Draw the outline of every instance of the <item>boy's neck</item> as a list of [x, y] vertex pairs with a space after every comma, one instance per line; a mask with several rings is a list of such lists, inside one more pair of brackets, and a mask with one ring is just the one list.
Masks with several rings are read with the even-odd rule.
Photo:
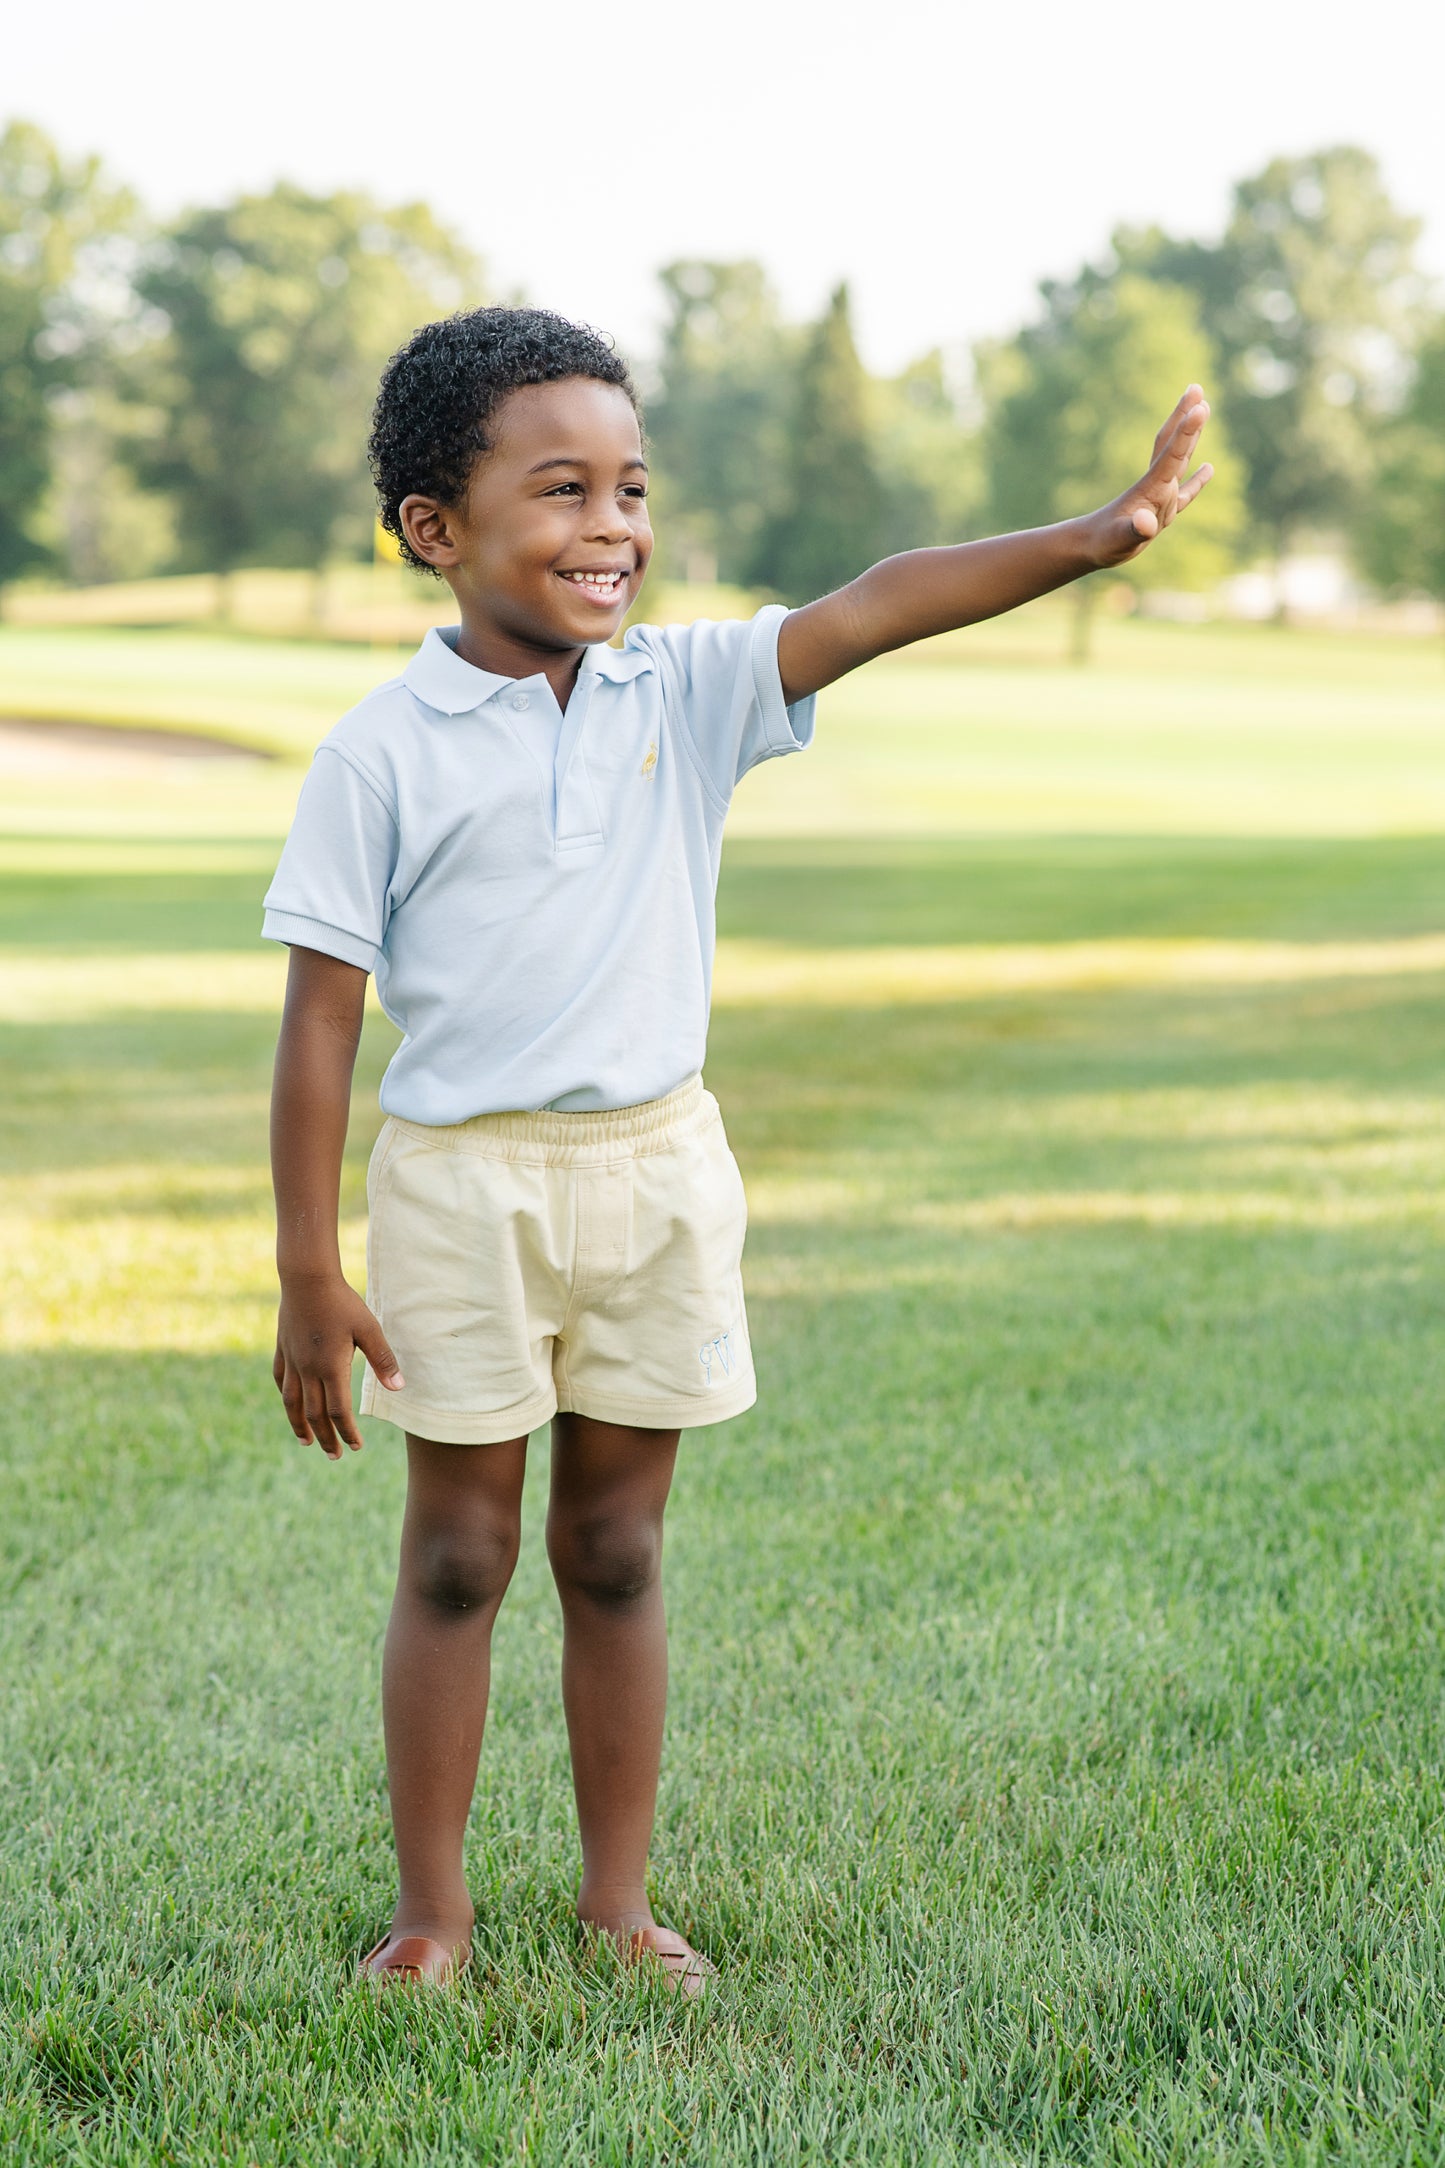
[[455, 651], [461, 660], [490, 674], [519, 680], [539, 674], [545, 676], [560, 709], [565, 709], [577, 679], [585, 649], [581, 646], [558, 649], [533, 644], [499, 630], [492, 624], [478, 624], [474, 616], [464, 609], [460, 636]]

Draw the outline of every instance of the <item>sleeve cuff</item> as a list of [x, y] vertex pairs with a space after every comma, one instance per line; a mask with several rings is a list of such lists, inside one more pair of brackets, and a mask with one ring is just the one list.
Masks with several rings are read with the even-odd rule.
[[814, 734], [817, 695], [811, 694], [790, 706], [784, 702], [777, 656], [779, 632], [789, 611], [786, 605], [772, 604], [757, 614], [751, 668], [769, 754], [784, 755], [806, 748]]
[[285, 945], [309, 948], [370, 972], [374, 971], [380, 952], [375, 944], [350, 932], [316, 919], [267, 908], [264, 916], [262, 937]]

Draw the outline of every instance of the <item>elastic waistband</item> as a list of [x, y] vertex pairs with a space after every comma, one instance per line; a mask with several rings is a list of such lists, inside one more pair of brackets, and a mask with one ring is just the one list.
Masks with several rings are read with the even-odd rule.
[[441, 1149], [479, 1156], [556, 1164], [575, 1164], [599, 1158], [636, 1156], [664, 1149], [717, 1118], [717, 1104], [696, 1074], [666, 1096], [629, 1107], [599, 1111], [522, 1111], [482, 1114], [455, 1125], [422, 1125], [394, 1115], [387, 1119], [391, 1128]]

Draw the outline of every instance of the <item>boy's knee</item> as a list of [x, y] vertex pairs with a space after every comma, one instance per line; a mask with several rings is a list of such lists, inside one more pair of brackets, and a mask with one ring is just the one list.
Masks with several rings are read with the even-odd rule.
[[661, 1557], [661, 1529], [652, 1518], [615, 1515], [594, 1515], [575, 1519], [553, 1520], [548, 1527], [548, 1550], [555, 1577], [562, 1589], [608, 1608], [623, 1608], [647, 1594], [659, 1576]]
[[519, 1529], [485, 1526], [474, 1529], [443, 1528], [421, 1534], [412, 1544], [411, 1579], [416, 1594], [431, 1608], [451, 1618], [498, 1604], [510, 1580], [519, 1549]]

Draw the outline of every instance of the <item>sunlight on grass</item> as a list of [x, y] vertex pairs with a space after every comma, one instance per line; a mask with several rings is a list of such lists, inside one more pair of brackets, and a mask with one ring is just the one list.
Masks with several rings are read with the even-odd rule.
[[1009, 992], [1064, 992], [1089, 989], [1282, 984], [1445, 971], [1445, 934], [1389, 942], [1319, 943], [1134, 940], [907, 949], [797, 949], [785, 943], [722, 941], [718, 951], [714, 1001], [719, 1006], [883, 1007], [967, 1001]]
[[[1282, 985], [1445, 973], [1445, 934], [1375, 942], [1311, 943], [1140, 940], [917, 949], [793, 947], [784, 942], [719, 941], [714, 988], [715, 1008], [887, 1008], [987, 1000], [1003, 993]], [[15, 1022], [71, 1022], [111, 1015], [205, 1011], [278, 1016], [286, 972], [284, 951], [259, 947], [255, 954], [208, 953], [204, 958], [164, 953], [128, 957], [122, 965], [106, 955], [0, 954], [0, 1018]]]
[[14, 1022], [72, 1022], [109, 1015], [211, 1011], [279, 1017], [286, 973], [285, 951], [259, 945], [256, 954], [208, 954], [203, 958], [163, 954], [133, 957], [118, 965], [113, 957], [46, 955], [42, 957], [0, 955], [0, 1016]]
[[[70, 1347], [171, 1350], [188, 1354], [264, 1350], [272, 1337], [275, 1317], [274, 1232], [265, 1172], [251, 1167], [172, 1167], [160, 1173], [153, 1165], [64, 1175], [0, 1178], [0, 1310], [4, 1318], [3, 1344], [10, 1353]], [[346, 1269], [364, 1284], [364, 1220], [354, 1213], [341, 1226]]]

